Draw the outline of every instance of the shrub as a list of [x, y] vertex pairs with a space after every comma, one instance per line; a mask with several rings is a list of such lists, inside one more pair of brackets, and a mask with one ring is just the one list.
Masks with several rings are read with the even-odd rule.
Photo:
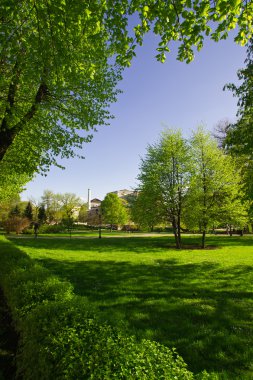
[[119, 379], [153, 380], [160, 379], [193, 379], [193, 374], [187, 370], [183, 359], [172, 350], [155, 342], [144, 340], [139, 343], [131, 336], [127, 336], [120, 331], [98, 321], [86, 301], [79, 297], [75, 297], [71, 300], [63, 302], [53, 302], [39, 306], [28, 317], [23, 323], [22, 346], [23, 354], [19, 357], [18, 364], [19, 373], [27, 380], [38, 379], [98, 379], [102, 380]]
[[6, 232], [8, 233], [12, 232], [16, 232], [16, 234], [20, 234], [25, 228], [29, 227], [31, 223], [29, 219], [28, 218], [16, 215], [13, 215], [3, 222], [3, 226]]
[[130, 225], [125, 225], [122, 227], [122, 231], [131, 232], [137, 232], [139, 231], [139, 227], [136, 225], [132, 224]]
[[54, 301], [68, 299], [72, 297], [73, 286], [70, 283], [61, 281], [47, 270], [38, 265], [32, 265], [28, 268], [19, 268], [9, 275], [7, 280], [9, 289], [8, 296], [9, 304], [12, 310], [13, 316], [17, 321], [25, 315], [40, 303], [45, 303], [49, 301]]
[[61, 224], [47, 225], [49, 224], [42, 224], [39, 229], [39, 233], [43, 234], [44, 233], [62, 233], [66, 231], [66, 227]]
[[22, 234], [31, 235], [35, 234], [34, 233], [34, 229], [32, 228], [25, 228], [22, 232]]

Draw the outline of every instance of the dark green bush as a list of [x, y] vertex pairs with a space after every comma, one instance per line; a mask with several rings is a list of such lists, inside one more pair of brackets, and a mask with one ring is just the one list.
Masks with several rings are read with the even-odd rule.
[[66, 226], [65, 226], [61, 224], [57, 224], [51, 225], [47, 224], [44, 224], [39, 227], [39, 234], [48, 233], [61, 233], [66, 232]]
[[47, 270], [36, 264], [28, 268], [19, 268], [9, 275], [7, 280], [10, 291], [8, 295], [9, 304], [12, 310], [13, 315], [16, 319], [20, 318], [30, 311], [33, 308], [37, 306], [41, 303], [60, 300], [69, 299], [73, 296], [73, 288], [70, 283], [61, 281]]
[[16, 324], [18, 326], [21, 319], [30, 311], [41, 303], [60, 300], [70, 299], [73, 295], [73, 286], [68, 282], [62, 281], [45, 268], [37, 264], [21, 251], [16, 248], [13, 244], [2, 237], [0, 237], [1, 246], [0, 265], [0, 270], [1, 274], [0, 279], [0, 284], [3, 289]]
[[29, 235], [33, 235], [34, 233], [34, 229], [32, 228], [27, 228], [23, 230], [22, 234]]
[[23, 323], [22, 348], [22, 354], [19, 359], [18, 364], [19, 371], [27, 380], [34, 379], [98, 379], [102, 380], [117, 379], [155, 380], [160, 379], [193, 379], [193, 374], [187, 370], [183, 359], [172, 350], [155, 342], [144, 340], [138, 343], [134, 337], [123, 334], [118, 330], [100, 322], [96, 319], [87, 302], [80, 297], [73, 297], [72, 301], [54, 302], [38, 306]]

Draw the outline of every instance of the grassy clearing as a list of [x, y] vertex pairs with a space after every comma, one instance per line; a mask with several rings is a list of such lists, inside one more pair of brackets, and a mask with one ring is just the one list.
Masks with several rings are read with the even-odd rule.
[[[174, 238], [163, 237], [143, 237], [99, 239], [82, 239], [50, 238], [36, 239], [32, 238], [14, 239], [16, 245], [21, 249], [62, 278], [71, 281], [77, 294], [85, 296], [100, 309], [104, 318], [114, 325], [124, 326], [140, 338], [146, 338], [155, 340], [170, 347], [175, 347], [189, 365], [189, 369], [196, 373], [204, 369], [219, 373], [221, 379], [253, 379], [253, 237], [208, 237], [207, 245], [218, 248], [205, 250], [191, 249], [178, 251], [172, 248]], [[200, 240], [195, 237], [188, 237], [183, 239], [187, 245], [195, 244]]]

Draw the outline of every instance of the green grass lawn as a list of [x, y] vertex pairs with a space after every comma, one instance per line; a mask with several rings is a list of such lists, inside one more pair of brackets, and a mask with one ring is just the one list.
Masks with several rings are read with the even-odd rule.
[[[208, 236], [207, 240], [208, 250], [184, 249], [180, 251], [173, 248], [173, 237], [123, 237], [98, 239], [90, 238], [83, 239], [73, 238], [11, 238], [18, 247], [62, 278], [69, 280], [73, 285], [76, 293], [86, 297], [101, 310], [101, 316], [114, 325], [122, 326], [139, 337], [152, 339], [171, 347], [176, 347], [193, 372], [198, 372], [204, 369], [219, 373], [219, 379], [253, 379], [253, 237]], [[189, 237], [183, 237], [186, 246], [199, 244], [200, 237]]]

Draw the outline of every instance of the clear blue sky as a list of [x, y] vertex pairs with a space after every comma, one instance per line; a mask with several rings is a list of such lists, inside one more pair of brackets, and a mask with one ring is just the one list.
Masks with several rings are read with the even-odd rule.
[[88, 188], [92, 189], [92, 197], [103, 199], [107, 192], [126, 188], [130, 189], [136, 187], [140, 157], [145, 155], [147, 145], [156, 141], [164, 127], [181, 128], [185, 136], [189, 135], [194, 128], [203, 122], [210, 131], [222, 119], [236, 120], [236, 100], [229, 91], [223, 91], [223, 86], [229, 82], [237, 82], [237, 70], [244, 66], [245, 49], [235, 44], [230, 36], [228, 40], [217, 43], [210, 41], [205, 41], [203, 50], [196, 54], [195, 60], [190, 64], [182, 63], [176, 60], [176, 50], [169, 53], [165, 64], [158, 63], [155, 59], [156, 38], [152, 34], [146, 37], [144, 45], [137, 50], [137, 56], [133, 62], [131, 67], [125, 70], [123, 80], [118, 87], [124, 91], [119, 95], [117, 103], [112, 105], [111, 110], [115, 117], [109, 126], [99, 128], [91, 143], [85, 145], [81, 153], [85, 156], [85, 160], [75, 159], [60, 161], [66, 167], [64, 171], [53, 166], [46, 177], [38, 176], [26, 186], [26, 190], [21, 194], [22, 200], [28, 200], [32, 197], [38, 200], [46, 189], [61, 193], [72, 192], [86, 200]]

